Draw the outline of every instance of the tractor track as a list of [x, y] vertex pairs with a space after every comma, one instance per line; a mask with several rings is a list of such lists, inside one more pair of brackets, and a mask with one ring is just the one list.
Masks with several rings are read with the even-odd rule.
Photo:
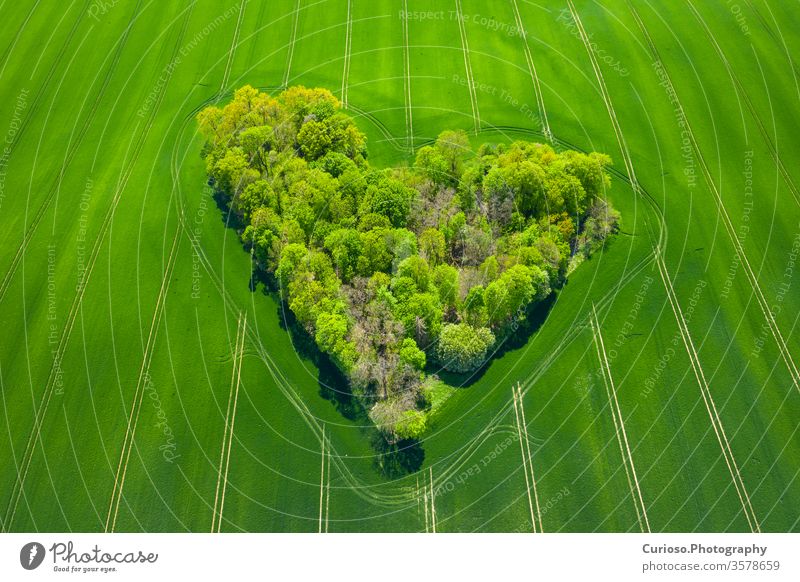
[[[142, 0], [138, 0], [135, 8], [124, 34], [119, 41], [108, 70], [98, 91], [97, 95], [77, 136], [69, 148], [58, 174], [54, 179], [46, 197], [35, 214], [25, 233], [21, 242], [0, 284], [0, 302], [2, 302], [19, 265], [31, 240], [35, 234], [41, 221], [58, 193], [65, 174], [81, 145], [96, 114], [99, 104], [105, 93], [119, 62], [122, 51], [126, 44], [134, 22], [137, 17]], [[59, 60], [58, 58], [36, 98], [29, 113], [10, 147], [12, 153], [15, 148], [28, 123], [34, 112], [40, 97], [44, 92]], [[60, 53], [64, 55], [67, 42]]]
[[[41, 403], [34, 416], [34, 424], [23, 457], [23, 467], [17, 471], [17, 476], [8, 505], [4, 522], [5, 528], [9, 528], [13, 522], [19, 501], [23, 494], [25, 480], [31, 465], [36, 443], [40, 439], [42, 426], [55, 388], [56, 381], [61, 372], [61, 364], [84, 294], [104, 241], [113, 220], [114, 214], [140, 155], [147, 137], [152, 127], [163, 97], [164, 91], [162, 91], [156, 104], [151, 111], [150, 117], [138, 137], [130, 159], [120, 176], [114, 197], [106, 213], [87, 263], [83, 281], [74, 299], [67, 317], [54, 357], [54, 361], [42, 398]], [[191, 12], [190, 8], [185, 18], [182, 33], [185, 32]], [[175, 46], [173, 57], [180, 45], [181, 34]]]

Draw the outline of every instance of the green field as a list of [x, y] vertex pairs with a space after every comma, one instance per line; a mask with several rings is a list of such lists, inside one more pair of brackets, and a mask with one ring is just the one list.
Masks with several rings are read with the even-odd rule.
[[[242, 3], [133, 1], [15, 2], [0, 2], [0, 323], [0, 526], [6, 531], [556, 532], [800, 531], [800, 319], [800, 144], [799, 17], [792, 3], [770, 1], [474, 0], [252, 0]], [[374, 430], [289, 335], [278, 298], [250, 285], [251, 261], [208, 188], [195, 114], [246, 84], [272, 92], [297, 84], [331, 89], [366, 134], [373, 166], [404, 163], [444, 129], [465, 129], [477, 144], [522, 139], [552, 143], [557, 149], [607, 152], [615, 160], [610, 200], [622, 214], [622, 231], [604, 250], [575, 270], [536, 332], [504, 350], [489, 367], [447, 400], [418, 450], [423, 466], [413, 474], [380, 472]]]

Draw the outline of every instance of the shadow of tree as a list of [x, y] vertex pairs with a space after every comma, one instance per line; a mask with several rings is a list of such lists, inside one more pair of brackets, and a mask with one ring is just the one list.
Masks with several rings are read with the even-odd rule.
[[[329, 403], [346, 419], [357, 423], [368, 437], [376, 454], [374, 464], [376, 470], [387, 478], [396, 478], [418, 471], [424, 462], [425, 454], [421, 443], [413, 438], [391, 443], [373, 424], [361, 400], [353, 394], [350, 382], [328, 356], [319, 349], [311, 335], [297, 320], [294, 314], [285, 302], [280, 299], [278, 284], [274, 275], [254, 264], [248, 284], [249, 290], [254, 293], [259, 290], [276, 300], [280, 327], [289, 334], [290, 340], [299, 357], [312, 363], [317, 370], [318, 395]], [[532, 335], [543, 325], [556, 301], [557, 289], [546, 299], [528, 308], [524, 320], [513, 330], [500, 337], [495, 349], [488, 357], [481, 368], [469, 374], [460, 374], [437, 369], [430, 365], [426, 371], [437, 376], [447, 384], [460, 388], [469, 387], [481, 378], [494, 359], [526, 345]], [[234, 212], [230, 212], [229, 205], [221, 195], [215, 193], [214, 198], [225, 226], [241, 233], [245, 226]]]
[[417, 472], [423, 464], [425, 456], [424, 451], [419, 441], [411, 439], [400, 441], [396, 443], [390, 443], [376, 430], [372, 439], [372, 445], [377, 453], [374, 464], [377, 470], [387, 478], [398, 478], [410, 473]]
[[[363, 404], [352, 392], [351, 385], [345, 376], [326, 354], [320, 351], [313, 338], [303, 326], [298, 323], [294, 315], [285, 303], [278, 301], [278, 315], [281, 326], [289, 335], [295, 349], [300, 357], [313, 363], [318, 371], [318, 385], [320, 397], [332, 404], [339, 414], [350, 421], [357, 422], [369, 436], [371, 445], [376, 453], [374, 464], [375, 469], [387, 478], [396, 478], [418, 471], [424, 462], [424, 451], [419, 441], [410, 439], [392, 443], [388, 441], [383, 434], [374, 427]], [[270, 285], [270, 277], [261, 275], [257, 280], [263, 284], [264, 293], [278, 297], [274, 286]]]
[[[353, 393], [349, 382], [345, 376], [333, 362], [330, 357], [319, 349], [314, 339], [308, 332], [297, 320], [293, 313], [285, 303], [280, 300], [274, 287], [266, 281], [264, 292], [273, 296], [278, 303], [278, 317], [281, 327], [289, 334], [293, 347], [301, 358], [311, 362], [318, 371], [317, 379], [318, 383], [318, 393], [324, 400], [329, 401], [342, 416], [351, 421], [357, 421], [364, 425], [369, 425], [370, 421], [366, 411], [360, 401]], [[270, 275], [259, 279], [266, 279], [271, 279]]]
[[483, 365], [473, 372], [460, 374], [441, 369], [427, 370], [431, 373], [435, 372], [440, 379], [449, 385], [460, 388], [467, 388], [479, 380], [484, 374], [494, 360], [509, 352], [520, 348], [526, 345], [532, 335], [539, 330], [546, 320], [556, 301], [559, 291], [556, 290], [543, 300], [529, 307], [526, 311], [525, 318], [514, 331], [508, 333], [499, 339], [493, 352], [488, 355]]
[[[217, 207], [220, 211], [220, 216], [223, 223], [226, 227], [233, 229], [238, 233], [242, 232], [247, 225], [239, 217], [236, 213], [231, 211], [229, 202], [224, 194], [214, 188], [213, 191], [212, 197]], [[209, 182], [209, 186], [213, 187], [213, 183]]]
[[[361, 400], [354, 395], [349, 381], [329, 357], [318, 348], [314, 339], [298, 321], [288, 305], [280, 299], [276, 277], [262, 269], [254, 268], [248, 284], [251, 292], [255, 292], [260, 288], [264, 294], [276, 300], [280, 327], [289, 334], [293, 347], [301, 358], [312, 363], [318, 371], [317, 379], [319, 396], [332, 404], [339, 414], [348, 420], [358, 423], [369, 437], [371, 445], [376, 452], [374, 468], [386, 478], [396, 478], [418, 471], [424, 462], [425, 454], [420, 442], [413, 439], [391, 442], [374, 427]], [[469, 374], [460, 374], [434, 369], [429, 365], [428, 373], [435, 374], [447, 384], [460, 388], [469, 387], [481, 378], [493, 360], [526, 345], [532, 335], [541, 328], [553, 307], [559, 291], [554, 291], [550, 296], [526, 310], [525, 320], [513, 331], [502, 337], [482, 367]]]

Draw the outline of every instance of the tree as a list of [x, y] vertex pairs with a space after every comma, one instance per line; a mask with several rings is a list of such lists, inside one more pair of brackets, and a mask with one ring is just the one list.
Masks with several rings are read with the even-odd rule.
[[339, 106], [339, 102], [328, 89], [308, 88], [301, 86], [295, 86], [287, 89], [279, 95], [278, 100], [285, 110], [288, 118], [295, 121], [298, 128], [308, 116], [312, 116], [316, 119], [322, 120], [333, 114]]
[[508, 176], [509, 182], [514, 191], [514, 200], [517, 207], [524, 216], [542, 216], [546, 211], [545, 173], [539, 165], [529, 161], [523, 161], [511, 167]]
[[453, 176], [450, 172], [450, 166], [445, 158], [440, 151], [432, 146], [424, 146], [418, 150], [415, 161], [415, 167], [419, 169], [429, 180], [435, 184], [449, 184], [454, 182]]
[[484, 168], [480, 165], [472, 165], [467, 167], [461, 177], [458, 187], [458, 201], [460, 208], [463, 212], [468, 213], [474, 210], [480, 196], [484, 172]]
[[483, 179], [482, 190], [488, 219], [502, 226], [508, 224], [514, 209], [515, 198], [513, 185], [509, 177], [509, 169], [497, 166], [490, 169]]
[[476, 266], [481, 264], [485, 260], [494, 252], [494, 242], [492, 234], [485, 225], [468, 225], [461, 231], [463, 236], [461, 262], [464, 265]]
[[389, 250], [388, 240], [389, 230], [381, 228], [376, 228], [361, 234], [362, 247], [362, 251], [357, 261], [357, 272], [361, 275], [367, 277], [371, 276], [374, 272], [387, 272], [391, 269], [392, 255]]
[[427, 416], [423, 411], [414, 409], [414, 403], [408, 399], [395, 397], [375, 403], [370, 410], [369, 415], [371, 419], [382, 432], [393, 442], [400, 440], [421, 437], [427, 428]]
[[[338, 190], [338, 182], [328, 174], [318, 169], [311, 168], [307, 170], [302, 177], [289, 186], [289, 193], [292, 198], [292, 205], [305, 204], [309, 206], [313, 214], [313, 220], [326, 219], [332, 219], [339, 222], [341, 218], [341, 214], [336, 212], [339, 208], [338, 204], [340, 197]], [[292, 213], [292, 208], [287, 211]]]
[[587, 219], [584, 225], [584, 230], [578, 240], [577, 246], [579, 251], [585, 256], [589, 256], [594, 252], [602, 247], [606, 238], [619, 231], [619, 224], [620, 216], [618, 212], [609, 206], [607, 202], [602, 199], [597, 199], [589, 210]]
[[538, 290], [535, 286], [532, 277], [532, 270], [536, 267], [527, 267], [523, 265], [514, 265], [502, 274], [501, 278], [506, 285], [507, 293], [505, 300], [507, 304], [507, 310], [509, 314], [517, 313], [520, 319], [525, 316], [519, 312], [528, 305], [537, 295]]
[[550, 295], [552, 291], [549, 274], [546, 271], [535, 266], [530, 266], [528, 269], [535, 292], [534, 299], [536, 301], [541, 301]]
[[280, 235], [281, 245], [284, 247], [290, 244], [299, 244], [304, 245], [307, 239], [305, 233], [298, 222], [294, 219], [288, 216], [284, 216], [281, 224]]
[[341, 283], [334, 271], [329, 256], [323, 252], [311, 250], [300, 260], [288, 284], [288, 298], [289, 306], [299, 321], [306, 326], [309, 332], [313, 332], [313, 326], [319, 314], [326, 311], [331, 312], [344, 313], [346, 309], [345, 305], [339, 294]]
[[399, 420], [395, 423], [394, 432], [399, 439], [419, 439], [427, 429], [427, 416], [423, 411], [411, 409], [402, 413]]
[[484, 260], [480, 267], [480, 271], [484, 278], [487, 283], [493, 281], [498, 277], [499, 267], [497, 259], [493, 254]]
[[413, 279], [408, 276], [396, 276], [391, 279], [391, 290], [393, 297], [397, 298], [398, 305], [405, 305], [410, 300], [411, 296], [418, 292], [418, 288]]
[[430, 283], [430, 275], [428, 265], [424, 258], [418, 255], [411, 255], [399, 263], [397, 270], [397, 276], [402, 277], [408, 277], [415, 283], [417, 288], [420, 292], [424, 292], [428, 290]]
[[440, 133], [435, 143], [436, 148], [447, 163], [449, 175], [453, 177], [455, 184], [463, 172], [463, 160], [471, 151], [468, 135], [462, 130], [446, 130]]
[[566, 173], [561, 169], [553, 167], [548, 173], [546, 181], [547, 183], [547, 212], [550, 214], [557, 214], [565, 211], [575, 216], [579, 209], [584, 206], [586, 201], [586, 194], [580, 182], [576, 177]]
[[507, 320], [510, 316], [509, 304], [506, 299], [508, 292], [507, 285], [503, 279], [498, 279], [487, 285], [483, 294], [483, 299], [487, 318], [490, 326], [495, 327]]
[[446, 249], [444, 236], [441, 231], [435, 228], [428, 228], [419, 236], [419, 246], [421, 255], [427, 260], [430, 265], [435, 267], [444, 261]]
[[418, 370], [424, 369], [426, 362], [426, 357], [425, 352], [419, 349], [415, 341], [410, 338], [405, 338], [402, 343], [399, 354], [402, 361]]
[[487, 328], [476, 328], [466, 323], [456, 324], [448, 323], [443, 326], [437, 346], [437, 357], [442, 366], [449, 371], [460, 373], [465, 373], [473, 371], [480, 367], [485, 362], [488, 349], [492, 347], [495, 341], [494, 334]]
[[333, 177], [338, 177], [348, 172], [355, 172], [355, 176], [360, 177], [360, 173], [352, 160], [342, 153], [333, 151], [330, 151], [314, 163], [314, 167], [318, 167]]
[[352, 342], [347, 341], [346, 337], [348, 330], [347, 320], [342, 314], [323, 312], [317, 316], [315, 324], [316, 332], [315, 339], [320, 348], [329, 354], [342, 369], [349, 370], [354, 366], [358, 358], [355, 346]]
[[381, 229], [388, 231], [391, 229], [391, 224], [388, 218], [380, 214], [371, 212], [362, 215], [359, 221], [358, 230], [362, 232], [367, 232], [372, 230]]
[[226, 151], [222, 157], [213, 162], [210, 173], [212, 179], [221, 192], [231, 199], [253, 182], [259, 178], [259, 173], [250, 167], [248, 160], [242, 149], [237, 146]]
[[234, 209], [245, 222], [250, 222], [253, 214], [256, 210], [266, 207], [277, 211], [277, 198], [270, 185], [265, 180], [258, 180], [249, 184], [242, 192], [236, 200], [234, 205]]
[[463, 252], [464, 231], [466, 226], [466, 217], [463, 212], [459, 212], [450, 217], [448, 222], [442, 230], [445, 236], [446, 243], [451, 257], [454, 259], [460, 258]]
[[[564, 165], [564, 170], [577, 178], [586, 194], [586, 199], [589, 204], [596, 198], [603, 195], [610, 186], [610, 178], [604, 169], [611, 164], [611, 158], [604, 154], [594, 152], [589, 155], [572, 151], [566, 151], [561, 155]], [[586, 210], [585, 206], [577, 209], [581, 215]]]
[[385, 216], [394, 227], [405, 227], [411, 205], [411, 201], [415, 194], [414, 190], [406, 186], [397, 180], [390, 178], [384, 178], [379, 182], [368, 187], [362, 205], [361, 214], [376, 213]]
[[336, 229], [325, 238], [324, 246], [331, 254], [336, 271], [339, 277], [346, 282], [350, 281], [357, 271], [358, 264], [364, 245], [360, 234], [355, 229]]
[[200, 111], [197, 116], [199, 131], [208, 144], [214, 147], [221, 139], [220, 130], [225, 120], [222, 110], [214, 106], [210, 106]]
[[496, 280], [487, 286], [484, 295], [484, 300], [489, 321], [494, 328], [512, 319], [519, 320], [524, 319], [527, 306], [535, 300], [541, 300], [551, 292], [548, 274], [538, 267], [515, 264], [507, 270]]
[[272, 143], [273, 131], [271, 127], [266, 125], [248, 128], [239, 134], [239, 141], [243, 151], [248, 158], [253, 166], [261, 172], [266, 172], [269, 167], [269, 158], [266, 153], [271, 149]]
[[401, 262], [407, 258], [418, 254], [417, 242], [417, 238], [415, 234], [407, 229], [403, 228], [396, 228], [388, 232], [387, 241], [388, 246], [393, 256], [394, 266], [397, 267]]
[[294, 279], [295, 275], [299, 273], [308, 251], [305, 245], [301, 243], [292, 243], [284, 247], [282, 251], [278, 267], [276, 271], [276, 275], [282, 289], [288, 290], [288, 286]]
[[390, 442], [423, 435], [430, 415], [422, 388], [431, 381], [423, 372], [430, 356], [448, 370], [469, 373], [483, 364], [498, 335], [505, 336], [530, 314], [530, 307], [564, 283], [568, 268], [601, 247], [618, 228], [619, 214], [605, 204], [610, 158], [599, 153], [555, 152], [551, 146], [521, 141], [482, 145], [474, 152], [464, 131], [443, 131], [432, 145], [419, 148], [414, 165], [375, 171], [367, 161], [366, 138], [329, 90], [294, 86], [273, 96], [246, 85], [226, 105], [205, 107], [197, 116], [207, 174], [217, 196], [239, 219], [230, 222], [253, 257], [255, 270], [275, 276], [280, 296], [323, 353], [346, 375], [356, 396], [369, 406], [369, 415]]
[[531, 261], [529, 266], [534, 267], [539, 267], [545, 271], [551, 280], [557, 280], [565, 270], [567, 265], [567, 259], [569, 255], [569, 247], [564, 248], [564, 253], [559, 249], [559, 245], [547, 234], [537, 240], [532, 248], [538, 253], [538, 261]]
[[457, 305], [459, 289], [459, 274], [457, 269], [451, 265], [443, 264], [436, 267], [433, 271], [432, 281], [438, 291], [439, 299], [444, 306], [454, 309]]
[[463, 314], [462, 319], [467, 323], [475, 327], [483, 327], [487, 325], [488, 321], [488, 317], [486, 305], [484, 297], [485, 293], [484, 287], [480, 285], [476, 285], [469, 290], [464, 300]]
[[326, 154], [332, 145], [332, 140], [326, 124], [313, 120], [308, 120], [301, 128], [297, 136], [297, 141], [301, 151], [306, 158], [310, 160], [314, 160]]
[[413, 335], [417, 344], [425, 348], [439, 335], [442, 326], [443, 314], [441, 305], [438, 297], [432, 293], [414, 293], [402, 302], [398, 302], [395, 310], [398, 318], [404, 325], [406, 332]]
[[242, 235], [243, 242], [252, 248], [256, 259], [260, 264], [274, 268], [275, 259], [278, 252], [277, 245], [280, 226], [280, 217], [268, 207], [259, 207], [253, 214], [250, 225], [248, 225]]

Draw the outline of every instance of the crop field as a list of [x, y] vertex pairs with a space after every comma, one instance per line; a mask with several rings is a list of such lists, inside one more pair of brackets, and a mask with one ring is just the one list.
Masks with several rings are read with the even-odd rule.
[[[64, 3], [0, 1], [0, 470], [0, 526], [3, 531], [234, 532], [779, 532], [800, 531], [800, 143], [800, 19], [795, 1], [630, 0], [246, 0], [236, 1], [71, 0]], [[374, 427], [337, 382], [336, 376], [288, 332], [281, 302], [251, 278], [252, 262], [208, 187], [195, 115], [204, 107], [226, 101], [245, 84], [273, 93], [294, 85], [329, 88], [367, 135], [371, 164], [380, 167], [413, 161], [415, 152], [446, 129], [464, 129], [475, 145], [525, 139], [568, 149], [604, 152], [613, 157], [611, 200], [622, 216], [621, 230], [602, 251], [576, 269], [530, 336], [513, 338], [485, 370], [453, 390], [418, 447], [401, 457], [381, 452]], [[410, 455], [418, 469], [401, 470]]]

